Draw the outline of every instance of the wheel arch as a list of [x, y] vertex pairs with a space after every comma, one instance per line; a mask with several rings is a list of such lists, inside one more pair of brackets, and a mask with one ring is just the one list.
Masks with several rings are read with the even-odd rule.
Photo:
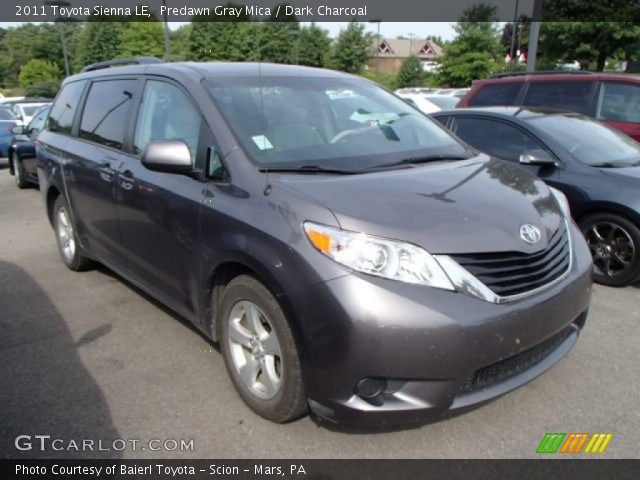
[[296, 337], [297, 333], [291, 314], [291, 307], [287, 302], [285, 296], [281, 295], [283, 288], [279, 281], [271, 274], [267, 268], [254, 258], [242, 252], [233, 252], [221, 256], [225, 259], [210, 269], [204, 278], [201, 301], [202, 325], [211, 336], [214, 341], [219, 341], [216, 330], [219, 312], [218, 307], [226, 286], [236, 277], [244, 274], [253, 276], [265, 286], [278, 302], [284, 313]]
[[46, 208], [47, 216], [51, 225], [53, 226], [53, 210], [56, 199], [61, 195], [60, 191], [55, 185], [50, 185], [46, 193]]
[[585, 218], [595, 214], [614, 214], [622, 216], [633, 223], [640, 228], [640, 214], [633, 209], [621, 204], [609, 202], [593, 202], [585, 205], [574, 215], [576, 223], [580, 224]]

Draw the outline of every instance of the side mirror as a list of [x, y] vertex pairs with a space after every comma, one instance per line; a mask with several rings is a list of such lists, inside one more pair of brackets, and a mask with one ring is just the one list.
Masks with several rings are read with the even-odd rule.
[[519, 158], [519, 162], [524, 165], [551, 166], [557, 166], [558, 162], [545, 150], [539, 149], [534, 149], [532, 150], [528, 150], [522, 153]]
[[17, 135], [26, 133], [26, 127], [23, 125], [17, 125], [13, 127], [12, 126], [11, 131], [12, 133]]
[[181, 140], [170, 140], [166, 141], [153, 141], [148, 144], [142, 156], [141, 163], [149, 170], [168, 173], [189, 173], [193, 172], [191, 153], [186, 143]]

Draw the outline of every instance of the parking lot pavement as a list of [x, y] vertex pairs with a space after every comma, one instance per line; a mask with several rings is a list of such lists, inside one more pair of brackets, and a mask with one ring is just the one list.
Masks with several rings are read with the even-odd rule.
[[322, 427], [308, 417], [287, 425], [275, 425], [254, 415], [240, 400], [227, 377], [221, 356], [210, 343], [184, 321], [105, 269], [81, 273], [67, 271], [57, 254], [53, 233], [45, 217], [39, 192], [35, 189], [17, 190], [5, 167], [0, 172], [0, 457], [81, 456], [73, 451], [17, 451], [14, 445], [15, 436], [44, 434], [67, 440], [103, 439], [108, 446], [112, 439], [193, 439], [193, 452], [135, 450], [86, 452], [85, 457], [177, 458], [531, 458], [545, 432], [610, 432], [614, 434], [604, 458], [640, 457], [640, 383], [638, 377], [640, 354], [640, 292], [639, 288], [614, 289], [596, 286], [589, 318], [578, 345], [560, 364], [530, 384], [490, 404], [466, 414], [415, 428], [389, 432], [336, 431]]

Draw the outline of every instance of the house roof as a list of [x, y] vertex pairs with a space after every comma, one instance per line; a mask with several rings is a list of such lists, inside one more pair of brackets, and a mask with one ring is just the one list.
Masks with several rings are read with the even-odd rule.
[[416, 55], [424, 59], [433, 59], [442, 55], [442, 47], [432, 40], [411, 39], [388, 39], [381, 36], [379, 39], [374, 38], [372, 44], [373, 56], [375, 56], [377, 47], [380, 58], [389, 57], [395, 57], [404, 58], [408, 57], [412, 54]]

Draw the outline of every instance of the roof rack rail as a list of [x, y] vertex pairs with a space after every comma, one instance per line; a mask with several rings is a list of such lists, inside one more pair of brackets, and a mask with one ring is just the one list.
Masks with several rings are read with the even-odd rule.
[[574, 75], [590, 75], [594, 74], [594, 72], [582, 70], [549, 70], [545, 71], [523, 72], [508, 72], [493, 74], [488, 78], [502, 78], [516, 76], [541, 75], [565, 74]]
[[85, 66], [81, 71], [81, 73], [114, 67], [115, 66], [134, 65], [155, 64], [160, 63], [164, 63], [164, 60], [156, 57], [147, 56], [143, 57], [138, 57], [119, 59], [110, 60], [96, 63]]

